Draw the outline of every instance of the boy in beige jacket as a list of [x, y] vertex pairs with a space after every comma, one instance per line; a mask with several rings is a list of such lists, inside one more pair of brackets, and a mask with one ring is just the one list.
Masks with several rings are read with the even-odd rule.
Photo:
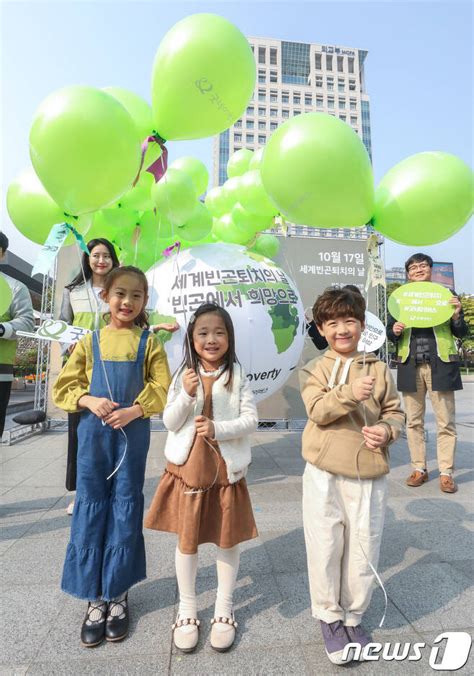
[[397, 391], [387, 366], [373, 355], [358, 352], [359, 339], [364, 328], [365, 302], [362, 296], [347, 290], [328, 289], [318, 298], [313, 308], [313, 316], [319, 331], [327, 340], [330, 349], [322, 356], [312, 360], [300, 370], [300, 386], [308, 417], [302, 440], [302, 453], [307, 462], [303, 478], [303, 516], [311, 599], [312, 615], [319, 619], [328, 657], [334, 664], [343, 664], [344, 647], [349, 643], [359, 643], [363, 647], [372, 640], [360, 627], [362, 616], [370, 601], [374, 578], [369, 562], [376, 568], [379, 555], [386, 501], [386, 475], [389, 471], [388, 445], [398, 438], [405, 419]]

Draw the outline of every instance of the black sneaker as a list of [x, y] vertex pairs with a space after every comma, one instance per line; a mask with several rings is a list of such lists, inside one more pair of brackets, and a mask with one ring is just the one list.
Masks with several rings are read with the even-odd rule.
[[[105, 635], [105, 628], [107, 612], [107, 602], [89, 602], [87, 612], [82, 625], [81, 632], [81, 642], [84, 647], [95, 647], [99, 645], [103, 642]], [[100, 618], [96, 620], [91, 620], [90, 616], [93, 611], [100, 611]]]
[[[120, 601], [110, 601], [108, 605], [108, 613], [105, 628], [105, 637], [107, 641], [121, 641], [128, 635], [129, 627], [128, 594]], [[112, 616], [111, 612], [114, 609], [115, 612]], [[121, 611], [117, 614], [114, 614], [118, 611]]]
[[330, 661], [335, 664], [341, 665], [351, 661], [351, 658], [344, 656], [344, 649], [350, 642], [342, 621], [339, 620], [331, 623], [327, 623], [320, 620], [321, 629], [325, 644], [326, 653]]

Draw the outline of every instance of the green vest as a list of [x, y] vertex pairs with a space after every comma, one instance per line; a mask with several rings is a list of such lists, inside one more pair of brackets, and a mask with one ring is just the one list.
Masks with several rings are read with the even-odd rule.
[[[17, 343], [15, 339], [12, 340], [0, 338], [0, 364], [7, 365], [13, 365], [15, 359]], [[11, 321], [12, 317], [8, 309], [3, 315], [0, 315], [0, 323]]]
[[[450, 320], [433, 328], [437, 349], [437, 356], [444, 362], [458, 361], [458, 353], [456, 343], [450, 327]], [[398, 360], [403, 363], [407, 361], [409, 357], [410, 350], [411, 328], [403, 331], [400, 338], [397, 342]]]

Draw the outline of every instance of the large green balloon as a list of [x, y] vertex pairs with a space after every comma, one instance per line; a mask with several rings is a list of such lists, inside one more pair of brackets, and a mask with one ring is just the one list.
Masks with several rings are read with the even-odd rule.
[[420, 246], [438, 243], [447, 239], [463, 227], [472, 213], [473, 175], [471, 169], [459, 157], [443, 152], [424, 152], [409, 157], [399, 163], [385, 174], [376, 191], [373, 224], [376, 230], [399, 243], [414, 246]]
[[218, 218], [223, 215], [227, 212], [227, 202], [225, 194], [221, 186], [216, 186], [208, 191], [205, 198], [205, 204], [208, 209], [213, 216]]
[[222, 186], [222, 190], [224, 198], [224, 201], [227, 207], [227, 210], [229, 213], [238, 201], [239, 203], [241, 195], [242, 177], [238, 176], [233, 177], [228, 179]]
[[171, 140], [193, 139], [212, 136], [229, 128], [243, 113], [254, 89], [255, 79], [255, 60], [247, 39], [234, 25], [222, 17], [212, 14], [194, 14], [183, 19], [173, 26], [160, 43], [153, 66], [152, 85], [152, 104], [156, 130], [164, 139]]
[[252, 213], [262, 213], [266, 215], [273, 216], [278, 213], [278, 208], [269, 197], [264, 187], [261, 176], [260, 171], [256, 170], [248, 170], [240, 179], [240, 187], [239, 200], [244, 208]]
[[249, 168], [249, 164], [251, 161], [253, 156], [253, 152], [247, 148], [243, 148], [232, 154], [228, 161], [227, 166], [227, 174], [229, 178], [240, 176], [246, 172]]
[[198, 241], [204, 238], [211, 232], [212, 226], [212, 216], [206, 207], [200, 202], [198, 202], [191, 217], [183, 226], [179, 227], [177, 233], [179, 238], [183, 238], [189, 241]]
[[188, 174], [177, 169], [169, 168], [163, 177], [156, 183], [152, 187], [152, 197], [158, 211], [164, 215], [167, 219], [177, 226], [182, 225], [190, 218], [195, 208], [197, 197], [193, 182]]
[[255, 233], [252, 227], [247, 228], [243, 228], [236, 225], [232, 218], [232, 214], [225, 214], [225, 215], [214, 221], [212, 231], [218, 240], [236, 244], [246, 244], [254, 239]]
[[120, 87], [107, 87], [102, 90], [112, 95], [115, 99], [119, 101], [128, 112], [136, 124], [140, 139], [142, 141], [154, 133], [154, 127], [152, 110], [150, 105], [143, 99], [135, 93]]
[[94, 213], [94, 219], [92, 224], [87, 233], [86, 241], [89, 241], [93, 239], [102, 238], [106, 239], [112, 242], [116, 231], [114, 225], [106, 219], [102, 211], [99, 211]]
[[176, 159], [169, 167], [181, 170], [188, 174], [191, 178], [198, 196], [202, 195], [207, 189], [209, 178], [209, 174], [207, 169], [203, 162], [196, 158], [191, 156], [187, 156]]
[[177, 226], [173, 225], [164, 215], [154, 210], [143, 212], [139, 220], [139, 224], [141, 231], [141, 236], [142, 240], [147, 240], [151, 246], [154, 246], [154, 242], [158, 239], [164, 239], [170, 237], [177, 237]]
[[[7, 192], [7, 208], [11, 219], [15, 226], [25, 237], [38, 244], [44, 244], [53, 225], [60, 223], [67, 222], [74, 226], [82, 234], [86, 234], [93, 220], [91, 214], [86, 214], [78, 218], [74, 218], [64, 213], [48, 194], [35, 173], [32, 169], [27, 169], [18, 176], [10, 185]], [[64, 245], [70, 245], [76, 240], [71, 233], [65, 240]]]
[[252, 248], [255, 252], [259, 254], [268, 258], [274, 258], [278, 254], [280, 247], [280, 242], [278, 238], [273, 235], [269, 234], [261, 234], [257, 239], [255, 243]]
[[153, 201], [151, 195], [151, 189], [155, 181], [154, 176], [146, 171], [142, 171], [139, 179], [135, 186], [131, 190], [127, 192], [120, 198], [119, 203], [122, 207], [131, 209], [142, 210], [149, 210], [153, 208]]
[[249, 166], [248, 168], [249, 170], [260, 169], [261, 164], [263, 157], [264, 148], [259, 148], [254, 152], [252, 157], [250, 160]]
[[10, 306], [12, 302], [12, 290], [10, 286], [4, 276], [0, 272], [0, 315], [2, 315], [7, 311]]
[[97, 210], [114, 202], [125, 192], [130, 189], [139, 169], [141, 154], [140, 138], [135, 124], [128, 112], [113, 96], [101, 90], [85, 86], [70, 86], [51, 94], [41, 105], [35, 116], [30, 134], [30, 154], [35, 171], [49, 194], [64, 211], [76, 215]]
[[272, 134], [266, 146], [261, 166], [261, 171], [264, 187], [283, 215], [289, 220], [299, 224], [327, 228], [364, 226], [373, 216], [374, 192], [372, 170], [369, 156], [361, 139], [347, 124], [333, 116], [322, 113], [306, 113], [288, 120]]

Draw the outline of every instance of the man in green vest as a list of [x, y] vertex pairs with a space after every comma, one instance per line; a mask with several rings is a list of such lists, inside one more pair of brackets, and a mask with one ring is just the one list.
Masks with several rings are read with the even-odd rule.
[[[27, 287], [22, 283], [0, 272], [10, 287], [12, 294], [12, 301], [6, 311], [0, 315], [0, 441], [3, 433], [6, 414], [13, 378], [13, 364], [16, 356], [17, 340], [16, 331], [32, 332], [34, 328], [34, 318], [31, 298]], [[4, 233], [0, 231], [0, 263], [4, 257], [9, 244], [8, 239]]]
[[[430, 397], [437, 424], [437, 457], [440, 476], [440, 489], [446, 493], [456, 493], [457, 487], [453, 478], [455, 448], [456, 444], [455, 405], [454, 391], [462, 389], [462, 384], [459, 367], [460, 360], [455, 339], [463, 337], [468, 333], [459, 298], [454, 295], [450, 301], [454, 310], [451, 320], [432, 328], [409, 328], [389, 315], [386, 337], [397, 345], [397, 388], [402, 392], [407, 418], [406, 429], [413, 470], [406, 482], [409, 487], [419, 487], [428, 480], [424, 426], [426, 393]], [[420, 252], [411, 256], [404, 264], [409, 282], [431, 282], [433, 261], [431, 257]]]

